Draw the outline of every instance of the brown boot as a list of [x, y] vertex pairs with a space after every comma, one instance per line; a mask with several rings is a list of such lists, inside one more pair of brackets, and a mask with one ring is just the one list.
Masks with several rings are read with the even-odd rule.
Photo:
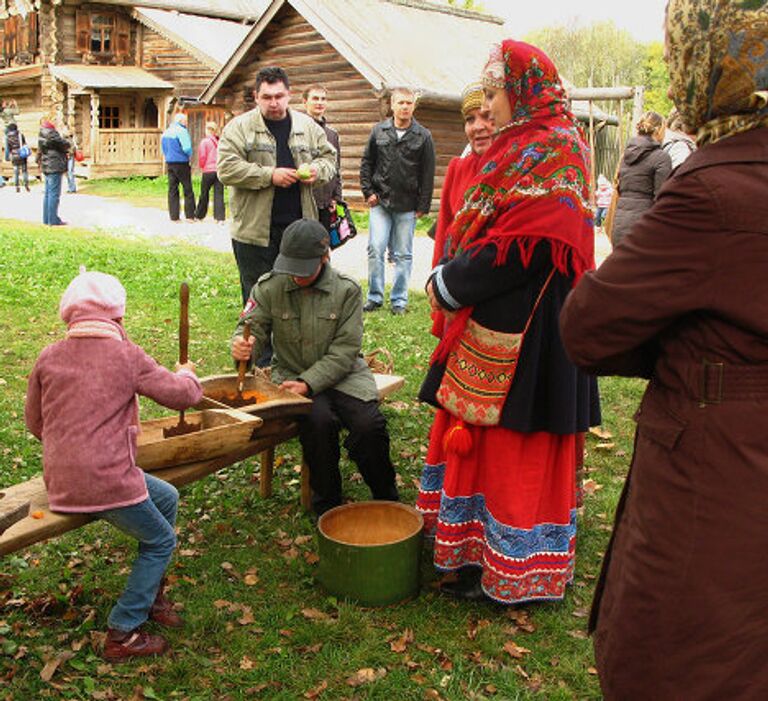
[[163, 626], [173, 628], [181, 628], [184, 624], [184, 619], [173, 609], [173, 603], [164, 595], [165, 583], [165, 579], [163, 579], [154, 602], [151, 607], [149, 613], [149, 619]]
[[103, 658], [109, 662], [119, 662], [137, 657], [142, 657], [165, 654], [169, 648], [168, 643], [162, 636], [149, 634], [139, 628], [132, 631], [124, 632], [109, 628], [103, 652]]

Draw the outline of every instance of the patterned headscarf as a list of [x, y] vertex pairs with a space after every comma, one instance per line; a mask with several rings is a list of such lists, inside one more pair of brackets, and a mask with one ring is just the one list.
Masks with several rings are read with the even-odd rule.
[[[484, 85], [505, 88], [513, 117], [507, 125], [499, 125], [499, 135], [483, 158], [479, 174], [465, 193], [464, 203], [449, 231], [449, 255], [470, 254], [492, 244], [496, 249], [496, 265], [504, 265], [512, 245], [517, 245], [524, 266], [529, 265], [535, 246], [542, 240], [549, 241], [554, 268], [577, 281], [582, 273], [594, 267], [594, 241], [593, 216], [589, 204], [588, 149], [567, 106], [566, 96], [554, 64], [540, 49], [522, 42], [507, 40], [493, 50], [483, 76]], [[472, 309], [464, 308], [458, 312], [435, 352], [434, 359], [443, 360], [460, 336]]]
[[768, 0], [670, 0], [667, 9], [667, 59], [671, 81], [672, 95], [687, 131], [696, 132], [698, 145], [714, 142], [731, 135], [762, 126], [768, 126]]

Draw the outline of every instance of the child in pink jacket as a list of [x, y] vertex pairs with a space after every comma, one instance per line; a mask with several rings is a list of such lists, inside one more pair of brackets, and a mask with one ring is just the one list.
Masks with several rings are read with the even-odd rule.
[[183, 622], [163, 593], [163, 578], [176, 544], [174, 528], [179, 494], [172, 485], [143, 472], [135, 463], [138, 427], [138, 393], [178, 411], [198, 403], [203, 393], [190, 362], [173, 373], [162, 367], [127, 337], [122, 324], [126, 300], [125, 289], [115, 277], [99, 272], [81, 272], [68, 286], [60, 302], [60, 316], [67, 325], [66, 338], [43, 349], [30, 376], [25, 407], [26, 426], [43, 444], [44, 478], [52, 511], [92, 514], [107, 521], [139, 541], [138, 552], [123, 593], [109, 614], [104, 656], [111, 661], [163, 653], [169, 648], [164, 637], [148, 634], [140, 628], [148, 618], [165, 626], [180, 627]]

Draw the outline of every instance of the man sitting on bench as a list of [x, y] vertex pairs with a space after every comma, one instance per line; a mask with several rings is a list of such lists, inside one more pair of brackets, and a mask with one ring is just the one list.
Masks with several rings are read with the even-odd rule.
[[[398, 500], [394, 469], [389, 454], [390, 442], [385, 419], [378, 406], [378, 394], [373, 375], [361, 355], [363, 329], [361, 289], [357, 282], [329, 266], [329, 239], [326, 229], [316, 221], [301, 219], [289, 225], [284, 231], [279, 254], [271, 272], [262, 276], [253, 288], [239, 321], [231, 346], [233, 359], [253, 363], [271, 335], [273, 348], [272, 379], [282, 387], [313, 399], [312, 411], [300, 422], [300, 440], [309, 469], [313, 511], [318, 515], [342, 503], [339, 433], [342, 426], [350, 432], [344, 444], [375, 499]], [[246, 341], [242, 332], [247, 321], [251, 324], [252, 334]]]

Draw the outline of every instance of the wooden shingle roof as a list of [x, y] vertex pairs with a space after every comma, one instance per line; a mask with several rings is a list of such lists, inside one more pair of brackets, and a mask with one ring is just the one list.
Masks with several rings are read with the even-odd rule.
[[201, 100], [210, 101], [282, 7], [288, 4], [300, 14], [379, 92], [398, 86], [408, 86], [422, 94], [422, 100], [457, 102], [464, 87], [478, 78], [492, 44], [504, 38], [503, 20], [493, 16], [454, 9], [450, 6], [415, 0], [272, 0], [259, 21], [254, 24], [245, 40], [202, 94]]

